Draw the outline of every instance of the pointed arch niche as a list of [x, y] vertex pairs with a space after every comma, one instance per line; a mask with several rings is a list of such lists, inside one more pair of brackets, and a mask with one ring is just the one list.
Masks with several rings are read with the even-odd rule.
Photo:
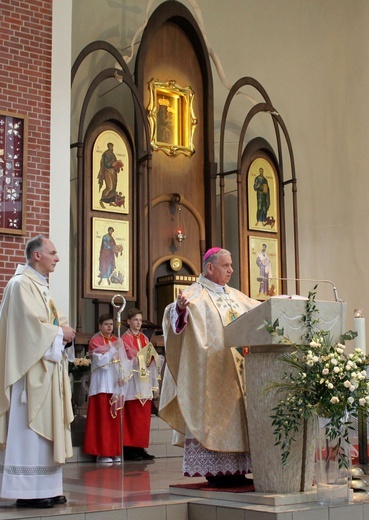
[[[169, 0], [164, 2], [153, 12], [143, 33], [136, 60], [135, 73], [136, 84], [151, 123], [152, 163], [151, 175], [140, 177], [138, 191], [141, 195], [141, 209], [145, 209], [145, 219], [141, 220], [140, 236], [148, 238], [137, 247], [147, 252], [142, 258], [142, 268], [147, 280], [147, 286], [141, 284], [139, 288], [141, 301], [147, 300], [150, 319], [157, 323], [161, 323], [163, 305], [172, 301], [173, 290], [162, 290], [160, 279], [175, 285], [176, 277], [185, 276], [189, 280], [200, 273], [202, 256], [206, 248], [216, 240], [216, 170], [214, 156], [213, 82], [207, 47], [197, 23], [190, 11], [180, 2]], [[153, 141], [159, 134], [159, 113], [163, 107], [169, 107], [179, 119], [189, 117], [190, 121], [182, 122], [181, 128], [185, 134], [185, 146], [181, 141], [172, 143], [171, 133], [160, 132], [159, 143]], [[179, 209], [186, 226], [185, 239], [178, 240], [177, 209]], [[178, 114], [175, 102], [186, 108]], [[137, 141], [143, 137], [138, 126]], [[173, 270], [173, 265], [182, 266], [178, 271]], [[153, 97], [154, 87], [158, 89]]]
[[[294, 291], [298, 294], [300, 290], [299, 277], [298, 225], [297, 212], [297, 184], [292, 144], [285, 124], [281, 116], [275, 108], [263, 86], [255, 78], [245, 77], [237, 81], [229, 92], [222, 115], [220, 137], [220, 165], [219, 180], [221, 227], [221, 241], [223, 246], [233, 250], [239, 245], [239, 256], [236, 265], [239, 275], [239, 289], [255, 299], [264, 300], [270, 296], [288, 292], [288, 281], [280, 278], [290, 278], [294, 283]], [[252, 93], [262, 98], [260, 102], [253, 100], [254, 106], [247, 112], [239, 132], [235, 169], [224, 171], [226, 150], [225, 137], [230, 110], [236, 95], [245, 94], [245, 88], [253, 89]], [[226, 184], [227, 180], [236, 183], [237, 203], [237, 218], [232, 220], [232, 215], [235, 211], [234, 204], [227, 204], [227, 195]], [[268, 128], [268, 121], [263, 121], [261, 126], [265, 131], [273, 145], [263, 136], [255, 137], [255, 122], [262, 117], [268, 117], [273, 129]], [[286, 153], [288, 157], [288, 165], [284, 166], [283, 158]], [[234, 247], [232, 241], [237, 236], [238, 245]], [[235, 232], [236, 219], [238, 227], [237, 234]]]
[[[105, 228], [122, 228], [127, 223], [130, 238], [129, 291], [119, 290], [127, 299], [127, 309], [134, 305], [142, 309], [145, 318], [152, 324], [161, 324], [161, 310], [165, 302], [158, 300], [157, 282], [159, 276], [197, 276], [201, 270], [202, 253], [216, 241], [216, 167], [214, 159], [213, 81], [207, 48], [204, 39], [195, 19], [185, 5], [173, 0], [169, 0], [159, 5], [151, 15], [142, 35], [136, 58], [133, 76], [120, 52], [108, 42], [96, 41], [89, 44], [78, 55], [72, 69], [72, 116], [76, 133], [72, 143], [72, 168], [75, 172], [75, 197], [72, 214], [72, 234], [77, 245], [77, 254], [72, 253], [71, 264], [77, 266], [74, 273], [76, 290], [75, 302], [78, 332], [82, 334], [95, 328], [91, 301], [98, 301], [100, 312], [106, 312], [111, 301], [109, 279], [96, 280], [97, 261], [93, 259], [94, 247], [92, 241], [95, 220], [102, 215], [106, 220]], [[91, 207], [91, 183], [96, 182], [97, 167], [94, 171], [91, 152], [100, 133], [110, 130], [124, 141], [129, 149], [130, 177], [130, 212], [111, 212], [109, 208]], [[174, 146], [167, 132], [158, 133], [159, 117], [155, 110], [172, 102], [177, 103], [178, 126], [179, 130]], [[177, 226], [178, 209], [186, 225], [185, 238], [180, 241]], [[152, 102], [151, 92], [158, 96]], [[115, 220], [115, 225], [110, 225], [109, 219]], [[102, 157], [102, 144], [98, 151]]]
[[[143, 237], [139, 236], [139, 219], [136, 177], [140, 175], [150, 178], [151, 160], [151, 152], [149, 137], [149, 127], [144, 106], [130, 72], [120, 52], [108, 42], [96, 41], [87, 45], [79, 54], [74, 63], [71, 76], [73, 99], [78, 100], [75, 116], [78, 124], [77, 139], [71, 146], [72, 150], [76, 149], [76, 175], [77, 179], [75, 209], [72, 219], [73, 234], [77, 245], [76, 266], [76, 325], [80, 343], [84, 342], [84, 333], [87, 338], [96, 327], [97, 317], [101, 312], [112, 312], [111, 299], [118, 290], [133, 305], [137, 301], [138, 287], [140, 280], [140, 264], [137, 260], [137, 242], [143, 241]], [[98, 155], [102, 158], [102, 151], [109, 147], [108, 141], [112, 141], [115, 146], [118, 159], [123, 159], [119, 175], [128, 175], [127, 193], [122, 194], [130, 202], [128, 211], [118, 204], [102, 203], [100, 207], [93, 206], [92, 186], [98, 183], [99, 165], [94, 166], [93, 150], [96, 141], [105, 131], [110, 138], [102, 140]], [[115, 286], [111, 277], [101, 281], [101, 286], [96, 279], [99, 268], [99, 255], [95, 237], [102, 235], [103, 230], [107, 233], [110, 227], [115, 233], [119, 230], [126, 243], [117, 244], [116, 257], [122, 254], [121, 250], [126, 244], [127, 256], [125, 263], [125, 283], [119, 283], [119, 272], [114, 280]], [[87, 66], [91, 66], [88, 76], [92, 78], [89, 84], [81, 91], [81, 77], [78, 82], [76, 78], [82, 76]], [[142, 135], [139, 148], [134, 136], [138, 124]], [[107, 98], [106, 102], [101, 102], [99, 98], [105, 99], [105, 93], [114, 90], [115, 95]], [[105, 180], [101, 184], [100, 189], [108, 188]], [[108, 66], [115, 59], [115, 67]], [[117, 153], [120, 145], [124, 152]], [[90, 303], [95, 303], [95, 313]], [[98, 233], [93, 230], [101, 227]]]

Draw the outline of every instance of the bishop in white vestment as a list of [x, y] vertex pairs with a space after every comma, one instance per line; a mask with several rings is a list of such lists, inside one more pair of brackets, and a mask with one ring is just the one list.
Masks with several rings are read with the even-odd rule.
[[[159, 414], [177, 432], [183, 436], [184, 454], [183, 473], [188, 476], [205, 476], [211, 483], [223, 485], [242, 483], [244, 474], [250, 472], [251, 466], [244, 392], [240, 371], [243, 363], [235, 349], [224, 347], [224, 327], [238, 316], [248, 311], [260, 303], [227, 285], [233, 272], [231, 256], [228, 251], [214, 247], [204, 255], [203, 273], [195, 283], [178, 296], [177, 301], [167, 307], [163, 321], [167, 363], [162, 387]], [[232, 479], [224, 478], [229, 476], [237, 477]]]

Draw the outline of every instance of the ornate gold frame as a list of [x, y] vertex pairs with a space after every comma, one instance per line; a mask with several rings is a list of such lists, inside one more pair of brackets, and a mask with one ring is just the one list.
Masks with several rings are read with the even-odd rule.
[[148, 118], [150, 126], [150, 137], [151, 145], [153, 150], [161, 150], [171, 156], [177, 155], [181, 153], [191, 157], [195, 151], [193, 140], [194, 132], [198, 122], [193, 110], [193, 104], [194, 92], [190, 86], [186, 87], [181, 87], [173, 80], [166, 82], [153, 81], [153, 79], [149, 82], [150, 100], [148, 108]]

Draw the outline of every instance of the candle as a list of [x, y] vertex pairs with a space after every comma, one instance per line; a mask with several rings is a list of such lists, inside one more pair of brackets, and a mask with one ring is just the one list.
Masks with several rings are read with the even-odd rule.
[[365, 318], [363, 317], [363, 313], [361, 309], [355, 309], [354, 314], [354, 330], [358, 333], [354, 340], [354, 344], [355, 348], [360, 348], [366, 355], [366, 345], [365, 322]]

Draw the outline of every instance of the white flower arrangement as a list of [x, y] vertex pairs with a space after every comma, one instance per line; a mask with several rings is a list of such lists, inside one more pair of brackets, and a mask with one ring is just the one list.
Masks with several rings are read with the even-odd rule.
[[278, 320], [272, 325], [266, 321], [264, 325], [271, 334], [281, 336], [281, 342], [293, 345], [293, 352], [281, 354], [280, 360], [290, 366], [291, 371], [285, 373], [281, 381], [271, 383], [266, 390], [276, 389], [285, 395], [273, 410], [272, 419], [273, 433], [276, 439], [276, 445], [280, 445], [282, 464], [287, 463], [295, 433], [299, 431], [304, 422], [314, 416], [327, 418], [326, 433], [328, 438], [335, 441], [335, 448], [339, 455], [339, 463], [341, 467], [348, 467], [347, 450], [343, 449], [350, 443], [349, 434], [352, 427], [351, 418], [357, 418], [359, 410], [366, 416], [369, 411], [369, 383], [367, 379], [367, 369], [369, 361], [364, 352], [356, 347], [352, 353], [347, 355], [345, 341], [353, 339], [358, 333], [349, 331], [342, 335], [339, 341], [332, 342], [328, 331], [314, 330], [314, 326], [319, 320], [313, 316], [318, 312], [315, 303], [315, 292], [310, 292], [306, 307], [307, 313], [302, 318], [308, 332], [302, 337], [309, 343], [305, 345], [292, 344], [278, 326]]

